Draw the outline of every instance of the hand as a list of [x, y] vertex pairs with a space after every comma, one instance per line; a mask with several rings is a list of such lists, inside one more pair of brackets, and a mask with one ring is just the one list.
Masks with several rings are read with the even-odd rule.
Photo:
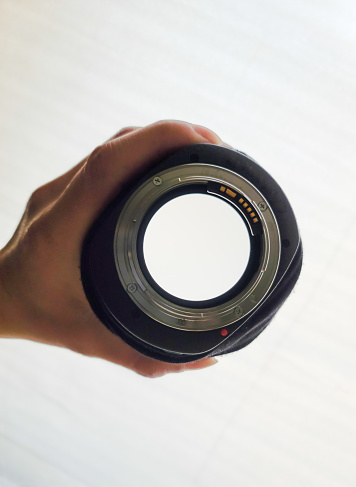
[[142, 128], [125, 128], [110, 140], [97, 148], [86, 158], [67, 173], [39, 188], [32, 194], [22, 219], [14, 235], [5, 248], [0, 251], [0, 336], [26, 339], [67, 348], [85, 355], [102, 358], [124, 366], [144, 376], [157, 377], [166, 373], [206, 367], [215, 363], [215, 359], [210, 358], [187, 364], [171, 364], [157, 361], [139, 353], [109, 331], [97, 318], [88, 304], [81, 284], [80, 273], [80, 258], [83, 241], [94, 220], [120, 190], [122, 184], [151, 165], [184, 146], [197, 143], [223, 144], [221, 140], [212, 132], [205, 128], [181, 122], [165, 121]]

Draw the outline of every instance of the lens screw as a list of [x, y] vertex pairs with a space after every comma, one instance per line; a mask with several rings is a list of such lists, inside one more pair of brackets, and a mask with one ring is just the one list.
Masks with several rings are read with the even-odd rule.
[[265, 202], [262, 201], [259, 203], [258, 204], [259, 209], [263, 212], [267, 210], [267, 206]]
[[130, 293], [135, 293], [137, 290], [137, 285], [134, 283], [130, 283], [127, 287], [127, 291]]
[[243, 308], [239, 306], [235, 308], [235, 314], [238, 318], [239, 317], [243, 316]]
[[156, 176], [153, 180], [153, 184], [156, 186], [158, 186], [162, 184], [162, 179], [160, 177]]

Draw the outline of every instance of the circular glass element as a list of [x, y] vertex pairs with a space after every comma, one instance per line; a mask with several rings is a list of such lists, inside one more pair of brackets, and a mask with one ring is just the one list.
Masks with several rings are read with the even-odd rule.
[[250, 254], [250, 237], [245, 224], [238, 212], [230, 204], [219, 198], [211, 195], [195, 193], [176, 197], [165, 204], [154, 214], [148, 225], [144, 236], [143, 247], [144, 258], [148, 269], [152, 277], [161, 288], [178, 298], [193, 301], [208, 300], [224, 294], [236, 284], [242, 276], [248, 263]]

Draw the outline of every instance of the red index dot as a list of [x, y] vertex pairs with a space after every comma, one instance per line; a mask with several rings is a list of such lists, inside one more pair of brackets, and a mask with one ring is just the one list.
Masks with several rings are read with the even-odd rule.
[[222, 336], [227, 336], [228, 332], [228, 330], [226, 329], [222, 329], [220, 333], [221, 333]]

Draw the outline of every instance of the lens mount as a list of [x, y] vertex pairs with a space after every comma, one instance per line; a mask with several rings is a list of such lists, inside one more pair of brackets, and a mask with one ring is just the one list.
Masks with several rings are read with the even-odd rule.
[[[128, 200], [121, 213], [116, 228], [114, 243], [114, 251], [116, 267], [122, 286], [127, 289], [132, 289], [130, 296], [137, 307], [146, 314], [164, 325], [183, 330], [202, 331], [217, 329], [227, 326], [251, 312], [265, 297], [272, 284], [277, 272], [280, 256], [280, 237], [277, 223], [272, 210], [260, 192], [247, 180], [227, 169], [214, 165], [199, 164], [195, 163], [173, 167], [161, 172], [141, 185]], [[209, 194], [223, 199], [233, 206], [243, 219], [249, 232], [251, 245], [251, 253], [249, 263], [243, 276], [230, 291], [214, 299], [198, 302], [179, 299], [165, 292], [151, 277], [144, 261], [142, 247], [143, 235], [148, 223], [148, 219], [166, 202], [180, 195], [199, 192]]]
[[[237, 350], [247, 345], [265, 328], [293, 288], [298, 278], [302, 263], [302, 248], [295, 217], [286, 196], [273, 178], [253, 160], [239, 151], [209, 144], [191, 145], [172, 155], [125, 185], [115, 199], [101, 214], [88, 233], [83, 246], [81, 262], [82, 284], [91, 307], [106, 327], [140, 352], [157, 359], [169, 362], [186, 362]], [[197, 192], [218, 198], [231, 205], [245, 223], [250, 239], [250, 257], [244, 273], [232, 288], [217, 297], [200, 301], [191, 301], [174, 296], [161, 287], [149, 272], [143, 249], [144, 236], [151, 219], [163, 205], [177, 197]], [[240, 249], [236, 241], [236, 252]]]

